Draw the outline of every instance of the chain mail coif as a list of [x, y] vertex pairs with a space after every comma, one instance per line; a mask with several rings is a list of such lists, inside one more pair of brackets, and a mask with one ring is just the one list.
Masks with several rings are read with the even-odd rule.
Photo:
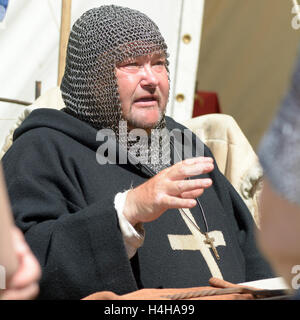
[[[115, 69], [117, 64], [138, 56], [143, 56], [154, 53], [163, 53], [166, 58], [166, 65], [168, 69], [168, 59], [167, 46], [156, 24], [144, 14], [138, 11], [114, 5], [110, 5], [92, 9], [84, 13], [74, 24], [70, 34], [67, 53], [65, 73], [61, 85], [62, 96], [66, 106], [66, 112], [88, 123], [97, 129], [108, 128], [112, 129], [118, 137], [119, 122], [122, 118], [121, 108]], [[156, 128], [165, 128], [165, 121], [164, 116]]]
[[83, 14], [75, 23], [71, 31], [68, 46], [65, 73], [60, 87], [67, 110], [80, 119], [91, 124], [95, 129], [106, 128], [116, 129], [115, 127], [121, 119], [121, 111], [115, 70], [116, 64], [134, 57], [147, 55], [156, 52], [164, 52], [167, 58], [167, 47], [163, 38], [154, 22], [145, 15], [137, 11], [128, 8], [111, 5], [92, 9]]

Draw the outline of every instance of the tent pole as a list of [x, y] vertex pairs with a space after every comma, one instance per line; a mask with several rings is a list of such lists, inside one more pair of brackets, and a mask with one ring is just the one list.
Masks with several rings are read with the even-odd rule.
[[70, 33], [71, 15], [71, 10], [72, 0], [62, 0], [61, 22], [60, 33], [59, 55], [58, 68], [58, 74], [57, 85], [59, 86], [61, 82], [64, 73], [65, 67], [66, 53], [68, 41], [69, 33]]

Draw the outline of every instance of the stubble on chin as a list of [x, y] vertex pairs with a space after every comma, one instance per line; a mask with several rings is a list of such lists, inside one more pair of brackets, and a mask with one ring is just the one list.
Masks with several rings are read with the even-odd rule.
[[130, 110], [129, 114], [126, 116], [123, 115], [124, 120], [127, 121], [127, 126], [129, 130], [135, 129], [139, 129], [150, 130], [156, 128], [163, 118], [165, 114], [165, 110], [163, 111], [160, 109], [158, 110], [159, 114], [157, 121], [154, 123], [147, 123], [147, 121], [142, 121], [144, 120], [140, 119], [133, 115], [132, 111]]

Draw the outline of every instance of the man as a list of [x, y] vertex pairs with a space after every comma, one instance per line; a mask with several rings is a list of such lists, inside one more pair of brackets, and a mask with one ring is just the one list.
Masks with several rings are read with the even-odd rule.
[[[253, 221], [249, 212], [233, 188], [213, 163], [212, 153], [189, 131], [184, 133], [184, 127], [165, 116], [165, 112], [169, 91], [167, 46], [156, 25], [145, 15], [137, 11], [116, 6], [103, 6], [88, 11], [74, 23], [69, 40], [65, 73], [60, 87], [66, 107], [63, 111], [41, 109], [34, 111], [15, 132], [13, 145], [3, 159], [7, 181], [17, 225], [24, 231], [27, 240], [42, 265], [43, 274], [40, 286], [40, 298], [79, 299], [97, 291], [109, 290], [121, 295], [145, 287], [186, 287], [206, 285], [212, 275], [234, 282], [240, 282], [270, 277], [270, 269], [258, 252], [254, 242]], [[183, 146], [195, 157], [183, 160]]]

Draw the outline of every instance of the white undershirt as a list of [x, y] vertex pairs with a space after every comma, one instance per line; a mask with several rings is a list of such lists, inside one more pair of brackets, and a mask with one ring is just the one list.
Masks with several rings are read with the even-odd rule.
[[123, 214], [127, 194], [129, 190], [116, 194], [114, 201], [114, 205], [118, 215], [119, 223], [128, 257], [130, 260], [134, 256], [138, 248], [142, 246], [145, 236], [145, 231], [142, 223], [139, 223], [134, 227], [130, 224]]

